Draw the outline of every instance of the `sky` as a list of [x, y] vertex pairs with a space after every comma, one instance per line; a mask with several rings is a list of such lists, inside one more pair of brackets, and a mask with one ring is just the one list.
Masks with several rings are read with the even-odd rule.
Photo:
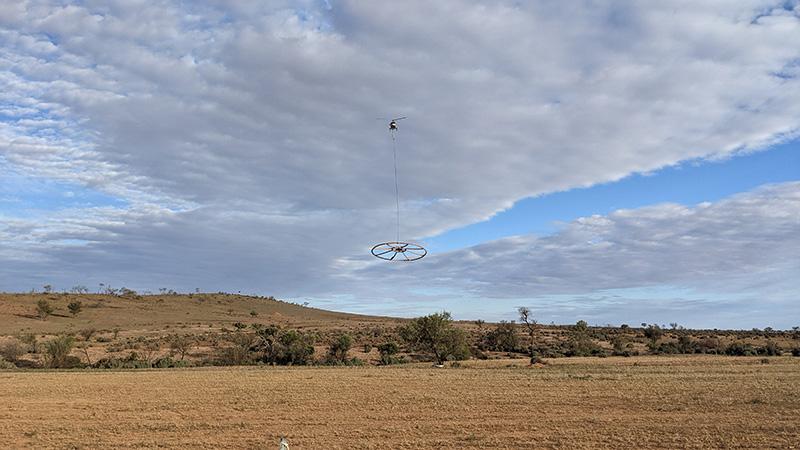
[[[414, 1], [391, 5], [356, 1], [7, 1], [0, 13], [0, 290], [113, 286], [156, 292], [161, 288], [270, 295], [333, 310], [409, 317], [447, 309], [458, 319], [513, 320], [517, 306], [530, 306], [539, 322], [608, 324], [671, 323], [707, 328], [789, 328], [800, 324], [800, 46], [800, 4], [791, 1], [607, 2]], [[391, 139], [382, 117], [407, 116], [396, 133], [402, 238], [425, 245], [430, 255], [414, 263], [389, 263], [372, 257], [370, 247], [395, 238], [395, 191]]]

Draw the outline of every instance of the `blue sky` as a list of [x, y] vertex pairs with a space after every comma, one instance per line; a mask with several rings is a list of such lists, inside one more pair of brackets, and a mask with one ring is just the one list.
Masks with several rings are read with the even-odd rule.
[[44, 177], [38, 177], [24, 174], [17, 170], [0, 156], [0, 215], [18, 218], [40, 217], [70, 208], [86, 208], [110, 206], [115, 207], [123, 207], [127, 205], [126, 201], [79, 184], [54, 180]]
[[635, 174], [618, 181], [600, 184], [587, 188], [579, 188], [521, 200], [515, 203], [513, 207], [497, 214], [490, 219], [425, 239], [425, 243], [435, 252], [454, 250], [509, 236], [530, 234], [545, 235], [553, 233], [561, 225], [577, 218], [596, 214], [603, 215], [618, 209], [628, 209], [667, 202], [691, 205], [703, 202], [714, 202], [734, 194], [748, 191], [765, 184], [800, 180], [800, 140], [792, 140], [769, 147], [765, 150], [730, 156], [719, 161], [705, 160], [688, 161], [644, 175]]

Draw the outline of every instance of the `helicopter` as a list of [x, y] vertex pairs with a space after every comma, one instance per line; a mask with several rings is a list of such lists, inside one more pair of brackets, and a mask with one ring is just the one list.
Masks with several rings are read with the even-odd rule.
[[[405, 116], [401, 117], [397, 118], [391, 119], [388, 126], [390, 131], [394, 131], [398, 130], [397, 121], [402, 120], [408, 118]], [[378, 118], [378, 120], [388, 120], [385, 118]]]

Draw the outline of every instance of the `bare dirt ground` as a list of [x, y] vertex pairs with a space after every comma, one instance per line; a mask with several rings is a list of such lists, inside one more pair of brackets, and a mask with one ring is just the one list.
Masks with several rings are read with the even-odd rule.
[[115, 371], [50, 371], [0, 372], [0, 444], [5, 448], [277, 448], [278, 435], [287, 434], [292, 449], [477, 448], [800, 448], [800, 358], [780, 357], [767, 358], [699, 356], [625, 358], [570, 358], [551, 360], [545, 366], [529, 367], [519, 360], [470, 361], [457, 368], [436, 369], [423, 364], [382, 367], [258, 367]]

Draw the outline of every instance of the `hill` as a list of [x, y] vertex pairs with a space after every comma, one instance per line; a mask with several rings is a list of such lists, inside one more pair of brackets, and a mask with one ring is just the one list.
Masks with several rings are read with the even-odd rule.
[[[184, 328], [220, 329], [238, 322], [246, 324], [267, 322], [294, 328], [321, 330], [396, 324], [400, 319], [333, 312], [299, 305], [267, 297], [258, 297], [219, 293], [213, 294], [144, 295], [66, 294], [38, 294], [0, 294], [0, 335], [9, 335], [22, 332], [42, 334], [54, 334], [73, 331], [89, 327], [100, 329], [146, 332]], [[37, 315], [36, 306], [39, 300], [46, 300], [55, 310], [44, 320]], [[73, 317], [67, 309], [70, 302], [81, 301], [81, 312]]]
[[[266, 343], [257, 333], [268, 326], [280, 330], [269, 339], [289, 339], [294, 343], [281, 343], [286, 348], [292, 345], [313, 346], [313, 352], [301, 361], [322, 362], [331, 344], [346, 333], [352, 346], [344, 355], [359, 363], [379, 364], [382, 359], [377, 347], [386, 344], [396, 345], [398, 352], [392, 361], [416, 361], [425, 357], [404, 351], [398, 329], [406, 320], [397, 318], [338, 313], [295, 304], [271, 298], [218, 293], [207, 294], [138, 295], [130, 290], [115, 295], [58, 293], [0, 294], [0, 356], [20, 367], [47, 367], [42, 345], [60, 335], [72, 336], [75, 345], [69, 355], [73, 363], [53, 367], [97, 365], [99, 360], [108, 360], [103, 367], [148, 367], [172, 363], [178, 353], [181, 365], [236, 365], [254, 363], [262, 359]], [[466, 334], [472, 357], [477, 359], [528, 358], [531, 345], [538, 358], [569, 356], [623, 356], [688, 353], [771, 356], [794, 351], [800, 354], [800, 331], [750, 330], [746, 331], [669, 329], [651, 326], [647, 329], [627, 327], [587, 327], [585, 323], [568, 326], [536, 326], [532, 340], [524, 326], [511, 323], [490, 324], [480, 321], [455, 323]], [[252, 351], [258, 343], [261, 353]], [[81, 306], [70, 311], [70, 304]]]

